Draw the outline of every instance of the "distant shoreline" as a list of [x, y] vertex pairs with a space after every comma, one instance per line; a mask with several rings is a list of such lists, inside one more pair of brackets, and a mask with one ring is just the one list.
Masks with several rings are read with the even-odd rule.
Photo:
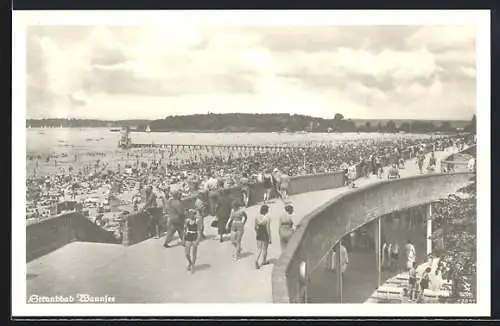
[[[229, 133], [233, 134], [237, 133], [258, 134], [258, 133], [281, 134], [293, 135], [295, 134], [299, 135], [306, 134], [348, 134], [346, 133], [355, 134], [423, 134], [439, 134], [444, 135], [453, 134], [457, 134], [457, 132], [407, 132], [403, 133], [399, 132], [368, 131], [347, 131], [325, 132], [321, 131], [301, 132], [288, 132], [266, 131], [245, 131], [223, 130], [186, 130], [178, 131], [174, 130], [170, 131], [153, 131], [148, 132], [152, 134], [165, 133], [205, 133], [209, 134], [224, 133]], [[119, 131], [109, 131], [113, 128], [101, 127], [73, 127], [53, 128], [49, 128], [34, 127], [25, 129], [29, 130], [33, 130], [42, 131], [47, 130], [70, 129], [101, 129], [108, 132], [113, 133], [119, 133]], [[144, 131], [129, 130], [130, 133], [148, 133]]]
[[[181, 130], [159, 131], [152, 130], [149, 132], [137, 130], [129, 130], [130, 133], [262, 133], [285, 134], [333, 134], [356, 133], [370, 133], [385, 134], [390, 133], [395, 134], [399, 133], [404, 134], [404, 133], [409, 134], [452, 134], [463, 133], [463, 131], [451, 131], [445, 132], [441, 131], [419, 132], [418, 131], [412, 132], [404, 132], [396, 131], [392, 132], [384, 131], [335, 131], [331, 132], [319, 131], [298, 131], [294, 132], [288, 131], [272, 131], [236, 130]], [[120, 133], [120, 131], [110, 131], [114, 128], [94, 127], [74, 127], [52, 128], [47, 128], [34, 127], [25, 129], [30, 130], [30, 129], [39, 131], [46, 130], [69, 129], [99, 129], [113, 133]]]

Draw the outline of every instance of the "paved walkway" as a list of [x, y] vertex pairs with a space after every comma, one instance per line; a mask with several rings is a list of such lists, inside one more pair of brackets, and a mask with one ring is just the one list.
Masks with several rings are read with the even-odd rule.
[[[278, 232], [278, 217], [283, 211], [282, 201], [276, 200], [269, 205], [272, 218], [272, 244], [269, 250], [269, 258], [272, 263], [256, 271], [254, 264], [256, 247], [253, 226], [253, 218], [257, 215], [259, 206], [253, 206], [247, 209], [249, 220], [242, 240], [243, 260], [232, 263], [233, 248], [229, 241], [220, 243], [214, 239], [216, 230], [209, 227], [210, 220], [206, 220], [209, 239], [202, 242], [199, 247], [196, 272], [192, 274], [187, 272], [183, 249], [180, 245], [167, 249], [162, 247], [163, 239], [151, 239], [129, 247], [109, 244], [74, 242], [27, 264], [27, 294], [50, 295], [74, 295], [81, 292], [93, 296], [114, 295], [117, 303], [272, 303], [271, 275], [273, 264], [280, 255]], [[295, 205], [297, 221], [335, 196], [352, 190], [346, 187], [297, 195], [289, 197]], [[401, 170], [401, 178], [419, 174], [415, 160], [407, 161], [406, 169]], [[375, 176], [357, 180], [358, 188], [379, 181]], [[439, 162], [452, 151], [436, 152], [438, 165], [436, 171], [440, 171]]]

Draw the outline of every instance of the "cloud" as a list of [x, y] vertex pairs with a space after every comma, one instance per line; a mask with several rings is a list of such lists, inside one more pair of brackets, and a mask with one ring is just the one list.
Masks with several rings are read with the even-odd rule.
[[406, 39], [418, 30], [419, 27], [409, 26], [322, 26], [320, 27], [310, 27], [297, 29], [296, 27], [260, 28], [256, 28], [249, 31], [257, 34], [262, 33], [262, 43], [268, 48], [274, 51], [284, 52], [295, 51], [315, 52], [330, 51], [334, 50], [339, 47], [350, 48], [356, 50], [365, 50], [377, 52], [389, 48], [397, 50], [406, 48]]
[[28, 29], [27, 56], [28, 117], [63, 116], [117, 119], [132, 118], [156, 118], [168, 115], [207, 112], [289, 112], [331, 117], [338, 111], [351, 118], [404, 117], [469, 119], [475, 111], [475, 29], [469, 26], [357, 26], [287, 27], [183, 26], [169, 27], [155, 26], [139, 27], [73, 26], [39, 26]]

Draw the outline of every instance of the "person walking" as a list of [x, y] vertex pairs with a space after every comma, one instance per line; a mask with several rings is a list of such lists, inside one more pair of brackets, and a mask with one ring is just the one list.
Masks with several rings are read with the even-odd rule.
[[187, 217], [184, 224], [184, 240], [185, 256], [187, 260], [188, 264], [187, 270], [194, 274], [197, 255], [197, 251], [198, 247], [201, 237], [201, 220], [198, 218], [196, 209], [189, 209], [187, 213]]
[[168, 186], [163, 186], [160, 193], [161, 206], [161, 210], [162, 216], [160, 224], [162, 229], [165, 231], [168, 220], [168, 213], [167, 209], [169, 198], [170, 200], [170, 190]]
[[174, 233], [178, 233], [181, 241], [184, 241], [184, 230], [185, 214], [183, 205], [181, 201], [181, 193], [177, 190], [172, 191], [172, 199], [169, 200], [167, 204], [167, 213], [168, 217], [167, 226], [167, 232], [164, 244], [165, 249], [170, 247], [170, 243], [173, 239]]
[[273, 186], [272, 180], [272, 176], [270, 174], [266, 173], [264, 173], [263, 178], [264, 196], [264, 204], [268, 201], [270, 200], [271, 193]]
[[272, 180], [273, 188], [279, 192], [281, 180], [281, 173], [279, 169], [277, 168], [275, 168], [271, 174]]
[[436, 159], [435, 154], [433, 151], [429, 160], [428, 167], [428, 172], [431, 173], [435, 171], [436, 167]]
[[219, 241], [222, 243], [224, 240], [224, 236], [227, 232], [226, 225], [229, 219], [231, 212], [232, 204], [231, 200], [229, 196], [229, 189], [222, 189], [221, 192], [220, 199], [219, 199], [215, 210], [215, 214], [217, 219], [218, 232], [219, 236]]
[[340, 167], [340, 170], [343, 171], [344, 180], [344, 184], [342, 185], [347, 186], [349, 183], [349, 177], [348, 173], [349, 165], [345, 162], [343, 162]]
[[382, 162], [380, 156], [377, 156], [375, 160], [376, 170], [377, 171], [376, 174], [378, 179], [382, 179], [383, 177], [383, 169]]
[[420, 282], [420, 290], [419, 295], [417, 299], [417, 302], [422, 302], [423, 300], [425, 290], [429, 289], [431, 284], [430, 274], [431, 272], [431, 268], [429, 267], [427, 267], [424, 271], [421, 277]]
[[392, 265], [392, 255], [391, 257], [392, 250], [392, 246], [393, 246], [392, 242], [388, 242], [386, 249], [386, 258], [387, 266], [386, 264], [387, 269], [390, 269]]
[[247, 207], [249, 206], [250, 194], [250, 184], [247, 173], [243, 173], [242, 177], [240, 180], [241, 193], [242, 197], [242, 201], [244, 206]]
[[[270, 220], [268, 215], [269, 211], [269, 205], [262, 205], [260, 209], [259, 215], [255, 218], [254, 228], [256, 233], [257, 249], [257, 255], [256, 259], [255, 264], [256, 269], [260, 269], [261, 266], [269, 263], [267, 259], [268, 247], [271, 243], [271, 235]], [[262, 255], [262, 263], [259, 263], [259, 260]]]
[[414, 262], [416, 262], [416, 251], [414, 246], [411, 241], [411, 240], [408, 239], [405, 247], [406, 257], [406, 266], [407, 270], [411, 269], [413, 265]]
[[425, 157], [426, 156], [422, 153], [420, 153], [419, 155], [418, 153], [417, 160], [417, 164], [421, 175], [422, 173], [423, 175], [423, 168]]
[[231, 234], [231, 242], [235, 248], [234, 261], [237, 262], [242, 251], [241, 244], [242, 237], [244, 232], [244, 228], [248, 218], [246, 212], [242, 208], [242, 204], [238, 201], [234, 201], [233, 206], [230, 217], [226, 225], [226, 229], [230, 230]]
[[217, 205], [218, 197], [218, 181], [212, 173], [209, 178], [205, 184], [205, 189], [208, 193], [209, 201], [209, 211], [210, 215], [215, 216], [215, 210]]
[[390, 252], [391, 258], [391, 265], [390, 269], [393, 271], [399, 272], [399, 265], [400, 267], [399, 260], [399, 245], [396, 240], [391, 248], [391, 254]]
[[381, 252], [381, 270], [385, 270], [387, 267], [388, 255], [387, 251], [388, 245], [388, 243], [384, 241]]
[[349, 181], [350, 181], [352, 189], [353, 188], [355, 188], [355, 182], [357, 175], [357, 168], [353, 161], [351, 161], [348, 170]]
[[142, 186], [140, 182], [137, 182], [132, 194], [132, 201], [133, 211], [138, 211], [138, 209], [139, 205], [142, 200]]
[[204, 219], [207, 215], [207, 209], [206, 205], [205, 200], [207, 194], [204, 190], [200, 190], [198, 193], [194, 204], [197, 216], [200, 221], [200, 240], [202, 240], [206, 238], [205, 234], [204, 233]]
[[289, 188], [290, 176], [286, 173], [282, 173], [280, 176], [280, 189], [279, 187], [281, 199], [285, 202], [288, 198], [288, 192]]
[[148, 224], [149, 233], [150, 237], [159, 238], [159, 212], [157, 209], [157, 198], [153, 190], [152, 186], [148, 185], [145, 190], [145, 202], [140, 212], [148, 214], [149, 219]]
[[[349, 263], [349, 259], [347, 250], [341, 243], [340, 246], [340, 270], [342, 274], [344, 274], [346, 270]], [[336, 271], [337, 269], [337, 246], [335, 246], [333, 250], [332, 257], [332, 271]]]
[[409, 301], [412, 302], [417, 298], [418, 287], [417, 278], [417, 272], [416, 267], [417, 269], [417, 264], [415, 261], [412, 266], [409, 270]]
[[293, 215], [294, 209], [292, 203], [286, 203], [284, 209], [285, 213], [280, 216], [279, 223], [279, 231], [281, 251], [283, 252], [286, 248], [287, 245], [295, 230], [294, 225], [293, 219]]

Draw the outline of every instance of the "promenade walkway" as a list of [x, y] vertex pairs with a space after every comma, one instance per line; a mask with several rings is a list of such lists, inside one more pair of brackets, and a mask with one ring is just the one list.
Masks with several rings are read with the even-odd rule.
[[[74, 295], [81, 292], [92, 296], [113, 295], [118, 303], [272, 303], [271, 275], [273, 266], [280, 254], [278, 231], [278, 217], [283, 211], [283, 203], [278, 199], [269, 204], [272, 218], [272, 244], [269, 249], [269, 257], [271, 264], [256, 270], [254, 266], [256, 248], [253, 220], [258, 213], [259, 204], [246, 209], [249, 218], [242, 241], [243, 257], [239, 262], [232, 262], [233, 248], [229, 241], [221, 243], [215, 240], [216, 229], [209, 227], [211, 220], [206, 220], [206, 228], [209, 238], [199, 245], [196, 273], [192, 274], [187, 272], [183, 248], [179, 245], [166, 249], [162, 247], [163, 239], [150, 239], [129, 247], [118, 245], [95, 243], [74, 242], [27, 264], [27, 295]], [[289, 198], [294, 202], [296, 221], [339, 194], [351, 191], [349, 187], [332, 189], [296, 195]], [[402, 178], [419, 174], [415, 160], [406, 162], [406, 169], [400, 171]], [[357, 180], [357, 186], [361, 187], [379, 181], [375, 176]], [[449, 150], [444, 152], [435, 152], [438, 164], [436, 171], [440, 171], [439, 161], [453, 152]]]

